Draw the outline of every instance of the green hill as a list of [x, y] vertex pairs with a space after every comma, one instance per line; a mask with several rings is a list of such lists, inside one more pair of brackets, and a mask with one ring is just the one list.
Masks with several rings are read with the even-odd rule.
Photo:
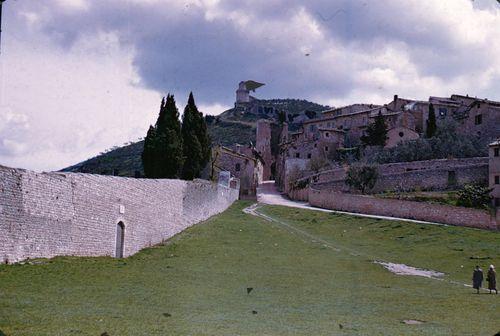
[[[67, 172], [78, 172], [108, 175], [130, 176], [131, 177], [143, 175], [143, 171], [141, 157], [144, 141], [139, 141], [134, 143], [129, 144], [119, 147], [115, 147], [94, 157], [61, 170]], [[257, 119], [277, 119], [276, 115], [260, 113], [242, 113], [236, 109], [232, 108], [223, 112], [217, 116], [206, 116], [208, 128], [213, 144], [219, 144], [228, 146], [235, 143], [246, 144], [250, 142], [255, 143], [255, 133]], [[273, 99], [271, 100], [259, 100], [257, 105], [265, 107], [272, 107], [278, 111], [287, 111], [290, 116], [296, 116], [323, 111], [329, 107], [303, 100], [293, 99]]]

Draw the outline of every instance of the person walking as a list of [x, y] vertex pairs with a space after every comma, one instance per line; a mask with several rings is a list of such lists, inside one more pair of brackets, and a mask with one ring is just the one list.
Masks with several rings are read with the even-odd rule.
[[496, 274], [495, 267], [492, 265], [490, 265], [487, 275], [486, 281], [488, 282], [488, 288], [490, 292], [490, 293], [494, 290], [498, 295], [498, 291], [496, 287]]
[[483, 277], [483, 272], [481, 268], [477, 265], [473, 273], [473, 279], [472, 277], [473, 283], [473, 288], [477, 290], [477, 294], [479, 294], [480, 289], [482, 285]]

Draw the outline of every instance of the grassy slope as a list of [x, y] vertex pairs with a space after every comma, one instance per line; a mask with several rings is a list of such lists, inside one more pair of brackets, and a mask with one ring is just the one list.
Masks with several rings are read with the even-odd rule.
[[[221, 215], [185, 231], [172, 239], [165, 245], [145, 250], [130, 258], [122, 260], [107, 258], [56, 258], [39, 265], [0, 266], [0, 329], [7, 335], [99, 335], [105, 331], [110, 335], [418, 335], [491, 335], [500, 330], [500, 295], [473, 295], [471, 289], [431, 279], [397, 276], [370, 262], [375, 258], [439, 270], [448, 273], [447, 278], [468, 283], [471, 269], [475, 262], [470, 256], [491, 257], [480, 264], [499, 264], [500, 233], [453, 227], [440, 227], [366, 219], [278, 207], [266, 207], [266, 212], [342, 248], [337, 252], [281, 227], [241, 213], [241, 208], [249, 203], [240, 202]], [[429, 322], [419, 326], [408, 326], [401, 323], [401, 319], [421, 319]], [[356, 257], [347, 252], [346, 248], [358, 251]], [[255, 288], [250, 295], [246, 295], [246, 286]]]

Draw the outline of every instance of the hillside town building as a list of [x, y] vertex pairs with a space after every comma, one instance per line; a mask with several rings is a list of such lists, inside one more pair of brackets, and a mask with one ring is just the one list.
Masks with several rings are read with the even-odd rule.
[[251, 197], [256, 197], [257, 186], [262, 182], [263, 172], [263, 164], [260, 157], [252, 146], [243, 146], [238, 144], [230, 148], [223, 146], [218, 146], [213, 149], [212, 154], [212, 176], [218, 176], [223, 171], [230, 172], [232, 176], [239, 179], [240, 183], [240, 198]]
[[489, 146], [489, 185], [490, 189], [492, 189], [491, 193], [493, 206], [496, 208], [500, 208], [500, 138], [493, 142]]

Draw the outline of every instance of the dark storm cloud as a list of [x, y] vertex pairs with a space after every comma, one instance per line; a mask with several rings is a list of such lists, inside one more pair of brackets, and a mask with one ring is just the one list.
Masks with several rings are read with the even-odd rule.
[[[481, 46], [466, 47], [442, 15], [454, 15], [457, 6], [437, 6], [432, 2], [413, 3], [390, 0], [384, 2], [339, 0], [335, 1], [222, 1], [213, 6], [192, 2], [149, 1], [144, 2], [110, 0], [89, 2], [87, 10], [71, 11], [52, 5], [50, 16], [43, 24], [43, 30], [64, 48], [68, 48], [82, 35], [106, 31], [117, 32], [123, 44], [135, 48], [134, 63], [145, 86], [163, 92], [170, 91], [184, 94], [192, 89], [203, 103], [232, 102], [236, 85], [240, 80], [251, 78], [271, 84], [260, 91], [266, 96], [313, 97], [329, 95], [339, 96], [348, 95], [357, 86], [356, 73], [364, 67], [357, 64], [356, 56], [365, 54], [379, 57], [389, 45], [394, 45], [406, 54], [419, 73], [424, 76], [435, 76], [443, 80], [451, 80], [466, 73], [483, 71], [489, 64], [486, 50]], [[291, 31], [291, 21], [302, 12], [315, 23], [322, 34], [321, 40], [309, 45], [307, 33], [302, 37]], [[320, 55], [329, 48], [336, 49], [353, 56], [336, 59], [332, 56], [330, 62]], [[242, 27], [237, 21], [242, 15], [249, 22]], [[481, 9], [496, 10], [492, 5], [474, 5]], [[211, 11], [222, 13], [210, 19], [206, 13]], [[255, 32], [266, 25], [270, 28], [256, 36]], [[310, 51], [302, 51], [302, 45], [309, 46]]]

